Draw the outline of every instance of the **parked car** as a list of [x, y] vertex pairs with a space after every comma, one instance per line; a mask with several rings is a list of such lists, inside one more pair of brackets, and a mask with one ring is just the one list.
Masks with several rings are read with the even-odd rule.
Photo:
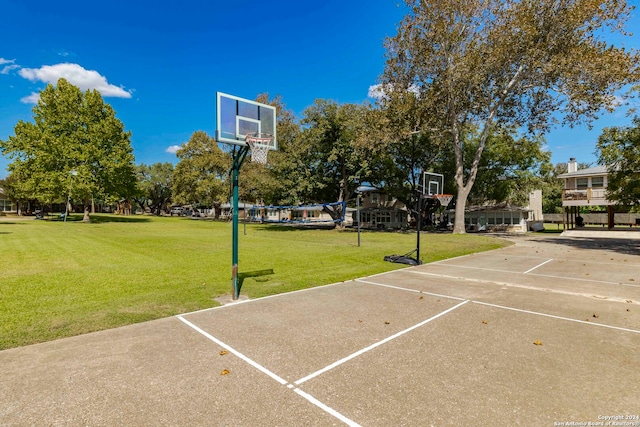
[[170, 211], [170, 216], [174, 216], [175, 215], [180, 216], [184, 215], [184, 209], [181, 207], [172, 207]]

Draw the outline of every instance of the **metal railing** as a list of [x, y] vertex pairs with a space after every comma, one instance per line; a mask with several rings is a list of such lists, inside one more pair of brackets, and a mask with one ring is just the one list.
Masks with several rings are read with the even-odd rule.
[[588, 188], [584, 189], [564, 189], [562, 195], [562, 201], [577, 200], [585, 200], [590, 201], [595, 200], [599, 200], [606, 201], [606, 190], [603, 188]]

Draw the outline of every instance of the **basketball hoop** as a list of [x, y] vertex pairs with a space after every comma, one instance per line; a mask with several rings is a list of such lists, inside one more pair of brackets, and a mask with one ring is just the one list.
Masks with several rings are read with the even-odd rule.
[[252, 133], [246, 135], [245, 140], [247, 144], [251, 149], [251, 161], [261, 164], [266, 164], [267, 162], [268, 151], [269, 151], [274, 138], [273, 135], [264, 133]]
[[441, 206], [446, 207], [447, 207], [452, 200], [453, 199], [453, 195], [449, 194], [434, 194], [432, 197], [437, 200], [438, 200]]

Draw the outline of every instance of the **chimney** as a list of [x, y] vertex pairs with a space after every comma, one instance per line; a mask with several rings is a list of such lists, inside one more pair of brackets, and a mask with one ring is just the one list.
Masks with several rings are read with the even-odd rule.
[[568, 173], [576, 172], [577, 170], [577, 164], [576, 159], [572, 157], [569, 161], [567, 165], [568, 169]]

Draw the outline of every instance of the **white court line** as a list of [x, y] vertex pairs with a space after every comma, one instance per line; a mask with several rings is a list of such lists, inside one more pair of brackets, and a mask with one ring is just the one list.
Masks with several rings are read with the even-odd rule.
[[523, 274], [527, 274], [536, 269], [554, 260], [552, 259], [548, 259], [548, 260], [543, 262], [528, 270], [523, 273]]
[[452, 299], [460, 301], [464, 301], [467, 299], [446, 295], [433, 293], [414, 289], [395, 286], [359, 279], [354, 280], [357, 282], [359, 282], [389, 288], [417, 293], [432, 296], [445, 298]]
[[[465, 300], [463, 301], [487, 306], [536, 315], [579, 323], [635, 333], [640, 333], [640, 330], [636, 330], [580, 320], [559, 316], [504, 306], [472, 300]], [[571, 292], [564, 292], [521, 285], [475, 279], [470, 279], [459, 277], [449, 276], [438, 274], [414, 271], [412, 273], [449, 278], [466, 280], [484, 283], [493, 283], [499, 285], [542, 291], [548, 291], [554, 293], [568, 294], [574, 296], [580, 296], [595, 297], [591, 294], [583, 294]], [[462, 300], [461, 298], [438, 294], [423, 292], [408, 288], [404, 288], [387, 285], [361, 280], [355, 280], [360, 282], [403, 290], [447, 298]], [[613, 298], [607, 298], [607, 300], [617, 302], [629, 302], [626, 300], [617, 300]], [[457, 308], [460, 304], [452, 308]]]
[[223, 342], [214, 337], [205, 331], [189, 321], [180, 316], [177, 316], [178, 319], [190, 327], [210, 340], [214, 342], [224, 348], [244, 361], [267, 375], [281, 384], [285, 386], [288, 382], [266, 368], [231, 347]]
[[544, 277], [558, 279], [566, 279], [593, 283], [604, 284], [619, 285], [629, 287], [640, 287], [640, 285], [621, 283], [623, 282], [615, 282], [595, 280], [572, 277], [567, 277], [534, 273], [529, 275], [533, 276]]
[[597, 326], [605, 328], [640, 334], [640, 330], [637, 330], [619, 327], [603, 324], [579, 320], [570, 318], [543, 313], [520, 309], [504, 306], [488, 303], [477, 301], [471, 301], [472, 303], [482, 305], [513, 311], [523, 313], [546, 317], [578, 323], [584, 324], [592, 326]]
[[349, 426], [354, 427], [360, 427], [360, 425], [352, 420], [339, 413], [318, 400], [312, 396], [308, 394], [297, 388], [296, 387], [293, 391], [313, 404], [317, 406], [321, 409], [337, 418]]
[[[591, 279], [587, 279], [572, 277], [541, 274], [536, 273], [532, 273], [528, 276], [546, 277], [556, 279], [572, 280], [592, 283], [601, 284], [619, 285], [629, 287], [640, 287], [640, 285], [630, 284], [619, 282], [603, 281]], [[516, 274], [522, 274], [515, 271], [477, 267], [456, 265], [440, 264], [441, 265], [447, 267], [494, 272]], [[416, 274], [439, 275], [437, 274], [414, 270], [406, 270], [408, 272]], [[467, 279], [459, 276], [453, 276], [441, 275], [444, 277], [450, 277], [460, 279]]]
[[287, 385], [288, 388], [292, 390], [297, 394], [304, 398], [308, 401], [351, 427], [360, 427], [360, 425], [341, 414], [332, 408], [321, 402], [315, 398], [290, 384], [285, 380], [261, 365], [231, 347], [200, 328], [196, 325], [180, 316], [175, 316], [181, 321], [199, 333], [227, 350], [238, 357], [242, 360], [275, 380], [282, 385]]
[[[629, 300], [628, 298], [621, 298], [601, 295], [597, 295], [593, 293], [581, 293], [564, 290], [531, 286], [513, 283], [496, 281], [485, 279], [478, 279], [465, 277], [418, 271], [412, 271], [412, 273], [417, 274], [448, 279], [478, 283], [491, 284], [499, 286], [505, 286], [520, 289], [554, 293], [563, 295], [576, 296], [591, 298], [595, 298], [601, 300], [624, 303], [629, 303], [629, 301], [633, 301], [634, 305], [638, 303], [637, 301]], [[538, 276], [540, 275], [532, 274]]]
[[464, 301], [436, 315], [417, 324], [395, 334], [375, 343], [352, 354], [329, 365], [294, 382], [294, 384], [299, 385], [326, 372], [359, 356], [405, 334], [430, 322], [460, 307], [470, 301], [467, 300], [464, 300]]
[[288, 295], [327, 287], [334, 286], [346, 283], [352, 280], [346, 280], [346, 281], [317, 286], [278, 294], [271, 295], [254, 299], [250, 299], [234, 302], [224, 305], [202, 309], [177, 315], [175, 317], [183, 316], [187, 316], [201, 313], [213, 310], [217, 310], [231, 307], [235, 305], [259, 301], [272, 298], [281, 297]]

